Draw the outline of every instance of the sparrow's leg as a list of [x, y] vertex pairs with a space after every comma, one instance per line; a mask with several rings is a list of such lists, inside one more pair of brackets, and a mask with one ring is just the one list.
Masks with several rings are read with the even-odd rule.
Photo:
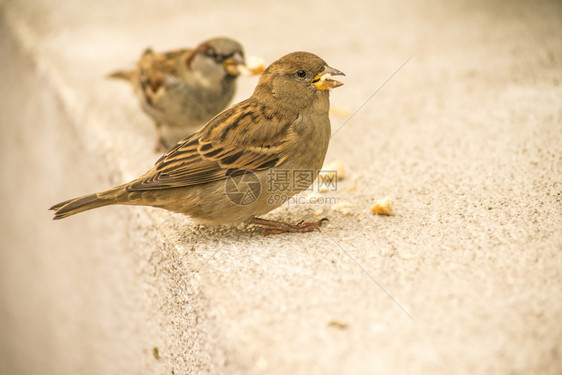
[[167, 147], [165, 142], [161, 133], [160, 127], [161, 125], [160, 124], [156, 124], [158, 134], [158, 138], [156, 142], [155, 148], [155, 152], [158, 153], [165, 153], [169, 148]]
[[249, 223], [262, 227], [258, 229], [260, 229], [262, 234], [265, 235], [287, 233], [301, 233], [310, 232], [320, 227], [324, 221], [326, 221], [329, 219], [324, 218], [316, 222], [306, 222], [302, 221], [295, 225], [278, 221], [269, 220], [255, 217]]
[[156, 143], [155, 146], [155, 148], [154, 152], [159, 154], [164, 153], [168, 151], [168, 149], [165, 144], [161, 138], [159, 138]]

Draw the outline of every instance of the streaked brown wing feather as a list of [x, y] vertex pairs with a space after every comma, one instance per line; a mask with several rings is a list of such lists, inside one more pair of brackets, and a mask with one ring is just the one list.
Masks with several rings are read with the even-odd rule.
[[[128, 191], [156, 190], [189, 186], [221, 180], [242, 171], [258, 171], [273, 167], [281, 163], [286, 157], [282, 151], [282, 144], [291, 140], [295, 136], [292, 131], [292, 122], [284, 123], [271, 111], [251, 98], [216, 116], [201, 130], [182, 141], [158, 160], [152, 170], [128, 186]], [[246, 114], [252, 110], [251, 116]]]

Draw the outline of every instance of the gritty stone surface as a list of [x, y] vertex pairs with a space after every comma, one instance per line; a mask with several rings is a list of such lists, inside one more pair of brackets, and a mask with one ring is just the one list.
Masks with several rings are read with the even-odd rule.
[[[101, 0], [94, 2], [1, 1], [0, 41], [4, 78], [0, 92], [2, 197], [0, 271], [0, 374], [146, 373], [173, 374], [556, 374], [562, 372], [562, 108], [562, 9], [559, 2], [409, 1], [398, 4], [353, 2], [337, 3], [286, 1], [265, 6], [262, 1], [191, 3], [168, 0], [157, 3]], [[193, 45], [216, 34], [241, 40], [248, 55], [262, 56], [268, 64], [289, 51], [312, 51], [346, 74], [345, 85], [331, 93], [333, 136], [326, 161], [341, 160], [347, 171], [337, 190], [320, 193], [326, 204], [296, 201], [265, 216], [292, 222], [315, 219], [318, 212], [331, 220], [317, 233], [260, 237], [245, 229], [196, 226], [189, 218], [151, 208], [107, 207], [53, 223], [47, 208], [60, 201], [127, 181], [148, 170], [159, 155], [153, 153], [155, 130], [126, 85], [103, 77], [114, 69], [131, 66], [147, 45], [159, 50]], [[374, 216], [369, 210], [376, 198], [391, 196], [395, 216]], [[241, 78], [235, 102], [250, 96], [258, 78]], [[351, 202], [354, 214], [344, 215], [329, 209], [336, 202]]]

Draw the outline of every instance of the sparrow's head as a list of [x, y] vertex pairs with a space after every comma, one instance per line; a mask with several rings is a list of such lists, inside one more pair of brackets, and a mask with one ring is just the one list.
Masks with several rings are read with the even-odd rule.
[[196, 49], [192, 57], [188, 62], [192, 70], [197, 70], [207, 77], [220, 74], [232, 77], [240, 75], [239, 66], [245, 64], [243, 47], [236, 41], [232, 39], [224, 37], [218, 37], [206, 41], [200, 44]]
[[346, 75], [338, 70], [330, 67], [326, 62], [314, 54], [306, 52], [293, 52], [282, 57], [273, 63], [265, 70], [260, 79], [254, 95], [263, 96], [269, 96], [295, 107], [300, 108], [308, 106], [312, 104], [316, 98], [327, 98], [329, 90], [340, 86], [344, 84], [332, 78], [333, 76]]

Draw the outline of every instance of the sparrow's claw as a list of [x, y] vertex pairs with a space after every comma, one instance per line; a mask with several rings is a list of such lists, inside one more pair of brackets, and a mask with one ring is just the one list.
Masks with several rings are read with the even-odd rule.
[[308, 222], [300, 221], [296, 226], [302, 229], [303, 228], [310, 228], [310, 227], [314, 228], [318, 228], [322, 225], [324, 221], [328, 221], [328, 219], [326, 218], [322, 218], [321, 220], [314, 222]]

